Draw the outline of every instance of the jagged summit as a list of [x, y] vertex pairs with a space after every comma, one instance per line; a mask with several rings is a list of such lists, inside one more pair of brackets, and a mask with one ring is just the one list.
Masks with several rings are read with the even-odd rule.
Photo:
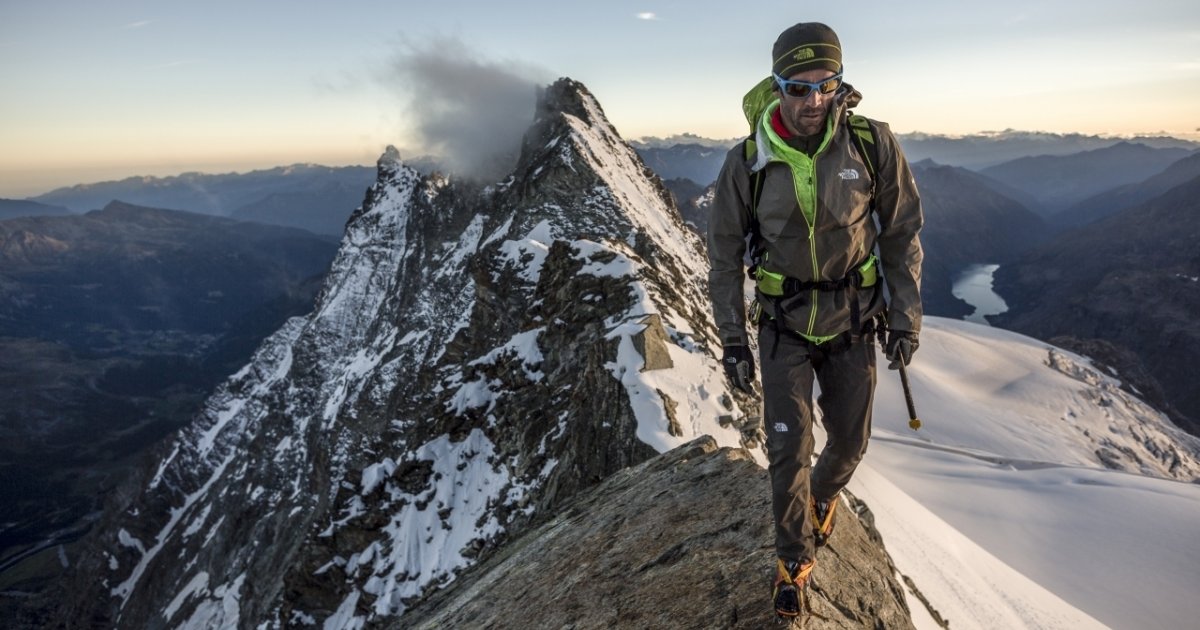
[[[539, 97], [538, 116], [526, 134], [520, 158], [509, 182], [523, 199], [521, 203], [541, 204], [552, 203], [561, 207], [576, 205], [560, 193], [571, 190], [607, 190], [607, 194], [629, 221], [624, 227], [654, 237], [660, 246], [671, 247], [679, 244], [683, 221], [673, 200], [659, 178], [624, 140], [605, 116], [599, 103], [583, 84], [564, 77], [546, 88]], [[692, 253], [678, 253], [685, 258], [694, 258], [703, 246], [696, 241], [687, 244]], [[582, 227], [594, 221], [577, 215], [569, 217]], [[592, 203], [577, 208], [586, 212], [602, 206]], [[590, 167], [583, 170], [576, 169], [579, 163]]]
[[[584, 84], [567, 77], [562, 77], [539, 91], [535, 122], [559, 114], [567, 114], [578, 118], [588, 125], [595, 125], [600, 123], [609, 124], [598, 102]], [[599, 114], [598, 120], [594, 114]]]
[[394, 145], [388, 145], [383, 153], [377, 162], [377, 166], [380, 170], [389, 169], [394, 170], [397, 164], [402, 163], [401, 153]]

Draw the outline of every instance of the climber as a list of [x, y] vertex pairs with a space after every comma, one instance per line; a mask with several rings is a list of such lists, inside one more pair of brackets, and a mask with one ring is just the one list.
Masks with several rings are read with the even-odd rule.
[[[723, 350], [722, 363], [733, 386], [753, 394], [756, 368], [746, 321], [757, 329], [775, 530], [776, 572], [772, 595], [776, 612], [783, 618], [800, 616], [817, 551], [832, 533], [839, 492], [845, 487], [864, 453], [870, 433], [876, 358], [872, 337], [877, 325], [886, 328], [885, 354], [894, 369], [909, 362], [917, 348], [922, 312], [920, 296], [922, 207], [909, 165], [888, 125], [848, 113], [863, 96], [843, 80], [842, 52], [837, 34], [823, 23], [799, 23], [783, 31], [773, 45], [771, 75], [747, 94], [743, 105], [753, 133], [728, 153], [717, 182], [708, 235], [710, 265], [709, 286]], [[817, 402], [828, 438], [814, 467], [810, 462], [814, 448], [812, 395], [815, 378], [822, 392]], [[755, 290], [748, 317], [743, 286], [747, 246]]]

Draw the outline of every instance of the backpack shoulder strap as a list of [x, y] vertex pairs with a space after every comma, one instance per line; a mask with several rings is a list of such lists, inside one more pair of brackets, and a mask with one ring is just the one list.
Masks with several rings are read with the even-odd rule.
[[[751, 206], [750, 208], [752, 216], [757, 220], [757, 208], [763, 187], [763, 170], [759, 170], [750, 172], [752, 187]], [[755, 160], [757, 156], [757, 149], [756, 142], [753, 135], [746, 138], [743, 143], [744, 149], [744, 159], [746, 164], [749, 164]]]
[[875, 195], [878, 179], [876, 166], [879, 162], [879, 149], [873, 127], [869, 119], [861, 115], [850, 113], [847, 118], [847, 122], [871, 177], [870, 203], [871, 209], [875, 210]]
[[751, 202], [750, 206], [752, 239], [750, 253], [751, 263], [748, 273], [751, 278], [756, 278], [756, 270], [761, 262], [762, 252], [757, 243], [759, 231], [758, 217], [757, 210], [764, 185], [765, 176], [764, 169], [749, 172], [749, 166], [757, 158], [757, 147], [753, 134], [744, 140], [743, 144], [744, 148], [743, 157], [751, 182]]
[[861, 154], [873, 181], [877, 178], [876, 164], [878, 163], [879, 149], [876, 143], [874, 131], [870, 122], [866, 117], [856, 114], [849, 114], [848, 119], [848, 124], [859, 147]]

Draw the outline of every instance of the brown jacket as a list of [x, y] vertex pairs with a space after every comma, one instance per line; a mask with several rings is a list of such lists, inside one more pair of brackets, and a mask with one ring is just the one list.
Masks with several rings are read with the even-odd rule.
[[[726, 344], [747, 342], [744, 282], [747, 235], [761, 254], [765, 270], [803, 281], [835, 281], [843, 279], [876, 250], [890, 295], [888, 327], [892, 329], [919, 332], [922, 308], [919, 292], [923, 254], [919, 238], [923, 215], [917, 188], [907, 162], [887, 124], [871, 120], [877, 147], [876, 182], [871, 176], [846, 121], [846, 109], [855, 106], [862, 95], [845, 84], [831, 110], [825, 141], [810, 161], [791, 159], [795, 165], [783, 161], [768, 121], [775, 104], [761, 114], [754, 112], [757, 153], [747, 161], [743, 141], [729, 151], [717, 182], [709, 223], [710, 291], [721, 341]], [[768, 316], [776, 316], [777, 306], [784, 312], [782, 321], [789, 329], [815, 340], [850, 330], [848, 291], [812, 291], [798, 293], [778, 303], [755, 291]], [[882, 282], [857, 291], [863, 323], [882, 308]], [[756, 213], [752, 213], [752, 171], [763, 169], [764, 178]], [[873, 184], [876, 217], [869, 211]]]

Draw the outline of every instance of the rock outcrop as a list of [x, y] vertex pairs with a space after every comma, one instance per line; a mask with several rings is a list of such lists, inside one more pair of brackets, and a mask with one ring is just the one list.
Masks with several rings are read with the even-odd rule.
[[[437, 628], [780, 628], [770, 605], [770, 582], [773, 558], [773, 529], [766, 473], [745, 449], [719, 448], [711, 438], [703, 437], [635, 467], [623, 470], [566, 505], [554, 519], [525, 535], [467, 573], [458, 582], [414, 610], [392, 627], [430, 630]], [[805, 628], [912, 628], [903, 592], [886, 552], [845, 505], [835, 534], [819, 554], [810, 594], [814, 616], [806, 621]]]

